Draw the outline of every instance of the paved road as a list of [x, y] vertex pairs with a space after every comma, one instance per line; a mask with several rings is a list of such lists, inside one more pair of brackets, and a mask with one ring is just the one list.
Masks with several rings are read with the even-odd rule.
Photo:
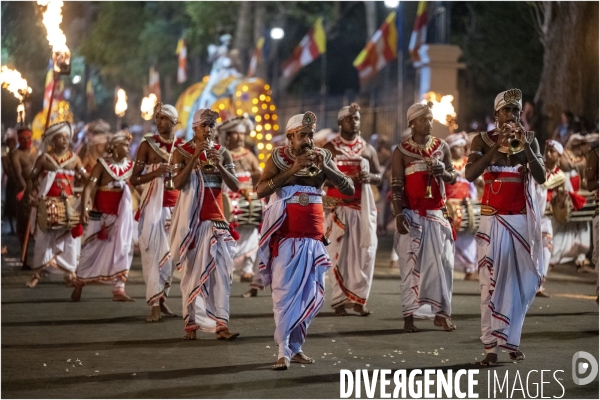
[[[276, 360], [277, 349], [273, 339], [272, 306], [268, 292], [262, 292], [258, 298], [244, 299], [239, 296], [248, 288], [236, 278], [232, 288], [230, 329], [242, 333], [238, 341], [229, 343], [215, 340], [214, 335], [201, 333], [198, 341], [182, 341], [183, 324], [180, 318], [165, 319], [151, 325], [143, 320], [147, 312], [139, 256], [135, 260], [126, 291], [136, 299], [136, 303], [112, 303], [110, 286], [85, 287], [81, 303], [70, 302], [70, 289], [64, 286], [59, 277], [44, 281], [32, 290], [25, 287], [26, 276], [14, 262], [14, 238], [2, 236], [3, 244], [8, 244], [10, 251], [2, 263], [1, 317], [2, 359], [1, 395], [5, 398], [180, 398], [336, 398], [340, 396], [340, 369], [392, 369], [438, 368], [446, 370], [475, 369], [474, 360], [482, 358], [483, 349], [479, 339], [479, 296], [477, 282], [463, 282], [457, 272], [453, 300], [453, 318], [459, 329], [453, 333], [442, 332], [427, 320], [416, 321], [422, 332], [411, 334], [403, 333], [397, 271], [388, 267], [390, 237], [382, 237], [374, 283], [369, 306], [374, 311], [370, 317], [335, 317], [327, 304], [310, 327], [305, 352], [317, 359], [317, 363], [303, 367], [294, 363], [287, 372], [272, 372], [269, 365]], [[544, 376], [544, 397], [564, 394], [566, 398], [598, 398], [598, 378], [586, 386], [575, 385], [571, 377], [571, 360], [575, 351], [586, 351], [598, 358], [598, 307], [594, 300], [594, 276], [575, 274], [573, 266], [560, 266], [549, 275], [547, 287], [553, 298], [536, 299], [527, 316], [521, 346], [528, 359], [521, 363], [512, 363], [503, 352], [500, 365], [489, 370], [481, 369], [475, 392], [488, 398], [488, 371], [503, 378], [508, 370], [509, 386], [519, 388], [517, 372], [531, 397], [540, 386], [539, 370], [552, 370]], [[181, 294], [176, 283], [168, 300], [172, 309], [181, 311]], [[516, 391], [512, 396], [522, 398], [521, 391]], [[507, 398], [506, 389], [497, 398]], [[525, 380], [530, 369], [535, 371]]]

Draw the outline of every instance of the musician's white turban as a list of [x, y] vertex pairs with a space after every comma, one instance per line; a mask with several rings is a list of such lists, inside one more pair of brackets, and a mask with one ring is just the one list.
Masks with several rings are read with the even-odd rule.
[[315, 113], [308, 111], [303, 114], [298, 114], [291, 117], [288, 121], [286, 128], [286, 133], [294, 133], [301, 130], [306, 127], [311, 127], [312, 129], [316, 129], [316, 123], [317, 119]]
[[495, 111], [497, 111], [509, 104], [517, 105], [519, 108], [519, 110], [522, 110], [522, 94], [521, 90], [517, 89], [510, 89], [500, 93], [496, 97], [494, 103], [494, 107]]
[[177, 124], [178, 122], [178, 113], [175, 107], [171, 105], [167, 104], [164, 104], [159, 102], [155, 105], [154, 110], [154, 117], [156, 118], [157, 115], [163, 115], [169, 119], [174, 123], [172, 124]]
[[564, 151], [564, 147], [558, 142], [554, 140], [547, 140], [546, 142], [546, 146], [549, 146], [555, 149], [559, 154], [563, 154]]
[[194, 113], [192, 125], [193, 128], [202, 124], [206, 122], [209, 123], [216, 124], [216, 121], [220, 114], [216, 112], [209, 109], [199, 109]]
[[64, 122], [59, 122], [48, 127], [48, 128], [42, 136], [42, 140], [49, 142], [56, 135], [60, 133], [67, 134], [70, 141], [73, 136], [73, 131], [71, 125], [68, 121], [62, 121]]
[[338, 122], [339, 122], [344, 118], [347, 116], [352, 115], [359, 112], [360, 110], [360, 106], [356, 103], [352, 103], [348, 106], [342, 107], [338, 113]]
[[458, 133], [456, 133], [448, 135], [445, 140], [450, 148], [457, 146], [465, 146], [467, 143], [467, 137], [466, 133], [462, 132]]
[[432, 105], [433, 107], [433, 103], [429, 101], [430, 102], [424, 103], [426, 104], [420, 103], [416, 103], [410, 106], [407, 112], [407, 120], [409, 125], [415, 119], [420, 116], [425, 114], [431, 110]]

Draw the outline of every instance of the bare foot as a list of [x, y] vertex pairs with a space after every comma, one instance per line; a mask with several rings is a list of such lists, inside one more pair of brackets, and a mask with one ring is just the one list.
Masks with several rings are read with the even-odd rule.
[[124, 293], [114, 293], [112, 297], [112, 301], [123, 302], [133, 302], [136, 301]]
[[185, 340], [196, 340], [196, 331], [194, 330], [192, 331], [186, 331], [186, 333], [183, 338]]
[[525, 355], [521, 351], [517, 351], [515, 352], [510, 352], [509, 355], [510, 359], [514, 361], [521, 361], [525, 359]]
[[39, 275], [35, 274], [34, 274], [28, 281], [26, 284], [27, 287], [31, 288], [35, 287], [38, 283], [40, 279]]
[[240, 280], [242, 282], [252, 282], [254, 275], [255, 274], [249, 273], [242, 273]]
[[147, 322], [156, 322], [160, 320], [161, 318], [161, 311], [159, 306], [153, 306], [150, 314], [146, 319]]
[[464, 279], [466, 281], [478, 281], [479, 279], [478, 274], [474, 272], [470, 272], [472, 273], [466, 273]]
[[177, 315], [170, 310], [166, 304], [166, 301], [160, 301], [159, 305], [160, 309], [160, 311], [164, 316], [169, 317], [177, 317]]
[[71, 295], [71, 300], [75, 302], [76, 302], [80, 301], [82, 292], [82, 287], [80, 286], [76, 286], [73, 291]]
[[536, 297], [540, 297], [547, 298], [552, 297], [544, 290], [546, 289], [542, 288], [536, 293]]
[[418, 330], [416, 326], [414, 324], [414, 318], [412, 314], [411, 315], [404, 318], [404, 328], [405, 332], [410, 333], [417, 332]]
[[290, 360], [284, 357], [278, 359], [277, 363], [272, 366], [272, 369], [275, 370], [288, 370], [290, 366]]
[[243, 298], [257, 297], [258, 291], [259, 290], [255, 288], [251, 288], [249, 291], [243, 294], [242, 295]]
[[452, 331], [456, 329], [456, 325], [453, 324], [451, 320], [440, 316], [435, 316], [434, 321], [434, 325], [437, 326], [441, 326], [446, 331]]
[[590, 265], [583, 263], [581, 263], [577, 265], [577, 267], [576, 271], [579, 273], [591, 273], [591, 274], [595, 273], [595, 270], [589, 266]]
[[298, 353], [292, 357], [291, 362], [295, 363], [306, 364], [314, 364], [315, 360], [314, 359], [307, 356], [302, 352], [301, 352], [299, 353]]
[[235, 340], [239, 335], [239, 333], [232, 333], [227, 329], [226, 329], [216, 333], [217, 339], [231, 341]]
[[345, 309], [345, 305], [341, 305], [339, 306], [334, 308], [334, 312], [335, 316], [346, 316], [348, 315]]
[[65, 283], [65, 286], [68, 287], [75, 287], [76, 277], [76, 275], [71, 273], [72, 274], [65, 274], [63, 278]]
[[353, 309], [355, 312], [359, 313], [360, 316], [367, 316], [371, 314], [372, 312], [366, 308], [366, 306], [359, 304], [354, 304]]
[[483, 366], [493, 366], [497, 365], [497, 354], [493, 353], [487, 353], [485, 358], [477, 363], [480, 365]]

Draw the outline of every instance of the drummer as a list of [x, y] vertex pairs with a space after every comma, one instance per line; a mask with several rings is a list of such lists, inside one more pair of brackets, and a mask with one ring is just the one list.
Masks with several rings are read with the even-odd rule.
[[[460, 133], [450, 134], [445, 140], [450, 148], [452, 163], [457, 174], [457, 179], [454, 185], [445, 182], [446, 198], [453, 205], [454, 215], [453, 214], [455, 228], [459, 231], [461, 219], [469, 218], [469, 215], [463, 215], [461, 206], [469, 201], [478, 201], [477, 187], [475, 183], [467, 181], [464, 175], [465, 167], [467, 162], [466, 149], [468, 137], [464, 131]], [[460, 231], [457, 234], [457, 239], [455, 243], [454, 265], [454, 269], [465, 273], [465, 280], [478, 281], [477, 264], [477, 248], [475, 240], [474, 232]]]
[[327, 249], [333, 267], [330, 271], [330, 278], [333, 288], [331, 303], [337, 316], [347, 316], [346, 307], [352, 307], [355, 312], [365, 317], [371, 313], [366, 307], [372, 283], [377, 245], [377, 211], [371, 186], [381, 184], [381, 172], [376, 150], [361, 137], [360, 122], [360, 106], [354, 103], [342, 108], [338, 113], [338, 122], [341, 132], [323, 147], [332, 153], [333, 159], [339, 170], [353, 179], [355, 191], [352, 196], [344, 195], [330, 183], [325, 201], [333, 198], [333, 208], [325, 212], [325, 231], [330, 243]]
[[[258, 272], [257, 255], [259, 240], [258, 227], [261, 221], [262, 209], [262, 200], [258, 199], [253, 188], [258, 181], [262, 172], [257, 157], [245, 147], [245, 137], [253, 130], [254, 125], [246, 113], [245, 115], [226, 120], [217, 127], [218, 135], [220, 144], [226, 147], [232, 157], [240, 187], [240, 191], [233, 191], [228, 189], [225, 191], [231, 201], [233, 212], [232, 233], [235, 229], [234, 237], [237, 241], [237, 248], [234, 257], [234, 270], [242, 270], [241, 282], [252, 282], [250, 291], [244, 294], [244, 297], [256, 297], [259, 289], [265, 289]], [[240, 208], [240, 201], [248, 203], [248, 208]]]
[[[79, 221], [73, 219], [76, 215], [70, 219], [67, 210], [67, 204], [74, 204], [73, 186], [75, 175], [80, 176], [87, 180], [88, 175], [85, 171], [78, 155], [71, 151], [69, 147], [73, 134], [72, 128], [69, 122], [60, 122], [50, 126], [42, 136], [44, 152], [38, 157], [32, 170], [26, 191], [30, 194], [30, 201], [33, 206], [38, 206], [38, 215], [34, 238], [35, 242], [33, 261], [33, 274], [27, 283], [28, 287], [35, 287], [43, 275], [50, 271], [64, 273], [64, 277], [67, 284], [74, 284], [76, 269], [80, 251], [80, 239], [74, 228], [71, 234], [68, 229]], [[55, 225], [48, 217], [49, 213], [44, 211], [52, 205], [58, 210], [58, 221]]]

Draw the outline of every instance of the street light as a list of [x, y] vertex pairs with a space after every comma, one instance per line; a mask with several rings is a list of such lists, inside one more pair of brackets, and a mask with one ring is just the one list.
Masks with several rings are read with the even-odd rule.
[[278, 27], [275, 27], [271, 29], [270, 33], [270, 37], [275, 40], [279, 40], [283, 38], [284, 36], [284, 31], [283, 29]]
[[398, 7], [399, 1], [384, 0], [384, 5], [387, 7], [385, 8], [394, 9]]
[[[279, 62], [278, 51], [277, 47], [274, 48], [275, 54], [275, 66], [273, 80], [273, 86], [275, 90], [275, 94], [278, 95], [279, 93]], [[270, 32], [270, 37], [274, 40], [281, 40], [284, 36], [284, 29], [277, 27], [273, 27]]]
[[115, 113], [117, 116], [117, 123], [116, 130], [119, 132], [121, 124], [121, 118], [124, 116], [127, 109], [127, 98], [125, 90], [119, 88], [117, 91], [117, 100], [115, 104]]

